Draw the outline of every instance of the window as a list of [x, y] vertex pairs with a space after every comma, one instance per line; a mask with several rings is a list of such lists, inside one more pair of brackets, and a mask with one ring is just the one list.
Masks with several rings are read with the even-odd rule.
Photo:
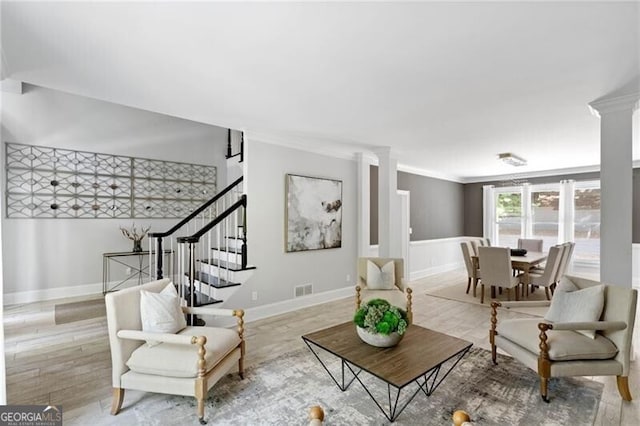
[[583, 263], [590, 264], [598, 263], [600, 256], [600, 188], [599, 181], [594, 181], [590, 182], [582, 182], [576, 185], [574, 193], [575, 218], [574, 221], [574, 240], [576, 244], [573, 256], [573, 260]]
[[484, 186], [484, 235], [494, 241], [496, 246], [517, 247], [517, 238], [529, 238], [542, 239], [545, 252], [550, 246], [568, 241], [576, 242], [572, 260], [582, 266], [598, 266], [600, 255], [600, 181], [563, 181], [555, 184], [530, 185], [496, 188], [489, 186]]

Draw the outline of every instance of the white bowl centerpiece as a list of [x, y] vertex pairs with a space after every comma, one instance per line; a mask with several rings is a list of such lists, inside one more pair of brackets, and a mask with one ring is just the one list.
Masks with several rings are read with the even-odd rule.
[[383, 299], [372, 299], [358, 309], [353, 317], [355, 322], [358, 335], [364, 342], [377, 347], [391, 347], [397, 345], [400, 341], [405, 333], [409, 323], [406, 312], [398, 307], [392, 305], [387, 301]]

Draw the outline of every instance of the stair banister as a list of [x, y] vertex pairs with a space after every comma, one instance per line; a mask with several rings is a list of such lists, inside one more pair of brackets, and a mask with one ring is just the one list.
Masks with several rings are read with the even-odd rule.
[[[155, 238], [156, 242], [156, 279], [162, 279], [164, 274], [163, 267], [163, 258], [162, 254], [163, 246], [163, 238], [173, 235], [177, 231], [184, 226], [187, 225], [188, 230], [190, 227], [191, 221], [208, 208], [222, 198], [223, 198], [223, 204], [225, 200], [223, 197], [237, 187], [243, 180], [243, 176], [241, 176], [223, 190], [199, 207], [167, 231], [163, 232], [154, 232], [148, 234], [151, 243], [151, 238]], [[204, 224], [205, 219], [204, 216], [202, 219]]]
[[177, 239], [178, 243], [197, 243], [202, 236], [234, 212], [239, 208], [242, 207], [246, 208], [246, 196], [247, 195], [243, 194], [240, 199], [230, 206], [226, 211], [219, 215], [212, 221], [203, 227], [198, 231], [190, 236], [180, 237]]

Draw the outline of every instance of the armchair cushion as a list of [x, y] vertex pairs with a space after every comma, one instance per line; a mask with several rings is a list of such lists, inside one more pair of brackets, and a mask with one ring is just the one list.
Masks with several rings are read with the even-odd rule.
[[367, 264], [367, 278], [366, 285], [371, 290], [387, 290], [398, 289], [395, 285], [395, 265], [393, 261], [389, 261], [380, 267], [368, 259]]
[[[548, 338], [547, 343], [549, 347], [549, 357], [551, 361], [588, 360], [604, 360], [614, 358], [618, 352], [617, 347], [607, 338], [599, 334], [592, 339], [574, 331], [561, 331], [551, 330], [547, 332]], [[517, 344], [530, 352], [539, 353], [539, 330], [537, 324], [541, 322], [539, 318], [528, 318], [524, 319], [515, 319], [499, 322], [497, 328], [498, 335]]]
[[[144, 344], [134, 351], [126, 364], [131, 370], [137, 373], [184, 378], [195, 378], [198, 374], [198, 346], [194, 344], [185, 345], [169, 343], [161, 343], [151, 347]], [[185, 328], [177, 334], [181, 335], [204, 336], [208, 339], [205, 345], [205, 370], [207, 371], [213, 367], [228, 354], [238, 347], [241, 341], [236, 331], [224, 328], [202, 327], [190, 327]]]
[[[180, 299], [175, 288], [173, 283], [170, 282], [161, 292], [157, 293], [145, 290], [140, 290], [140, 314], [142, 325], [142, 330], [146, 332], [167, 333], [175, 333], [183, 329], [187, 326], [185, 318], [181, 308]], [[155, 346], [158, 342], [147, 340], [148, 346]]]
[[[596, 285], [596, 286], [574, 291], [556, 291], [552, 299], [550, 307], [545, 317], [546, 320], [553, 322], [589, 322], [599, 320], [604, 306], [604, 285]], [[578, 330], [578, 332], [583, 334], [588, 337], [595, 339], [596, 334], [595, 330]]]

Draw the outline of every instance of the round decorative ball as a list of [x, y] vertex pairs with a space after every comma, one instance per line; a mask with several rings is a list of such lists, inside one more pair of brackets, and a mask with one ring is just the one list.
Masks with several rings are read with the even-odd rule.
[[454, 426], [459, 426], [466, 422], [470, 422], [472, 420], [471, 419], [468, 413], [462, 410], [458, 410], [453, 413], [453, 417], [452, 418]]
[[322, 421], [324, 420], [324, 413], [323, 409], [319, 406], [312, 406], [310, 410], [309, 416], [311, 420], [317, 420], [315, 419]]

